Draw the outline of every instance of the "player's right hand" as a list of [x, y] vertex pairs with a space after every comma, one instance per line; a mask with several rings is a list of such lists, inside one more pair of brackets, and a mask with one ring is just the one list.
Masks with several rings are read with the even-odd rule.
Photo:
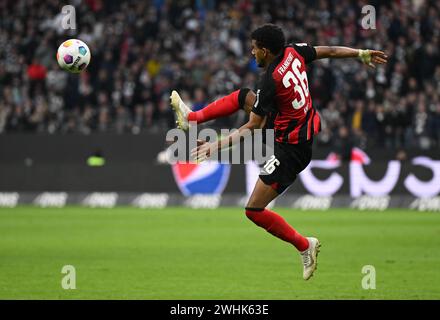
[[197, 140], [197, 147], [191, 150], [191, 156], [195, 161], [197, 163], [203, 162], [209, 158], [213, 152], [217, 144], [210, 143], [206, 141], [202, 140]]

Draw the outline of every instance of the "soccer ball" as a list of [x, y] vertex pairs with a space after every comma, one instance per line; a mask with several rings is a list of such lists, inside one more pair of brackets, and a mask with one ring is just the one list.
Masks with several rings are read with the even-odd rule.
[[59, 47], [57, 51], [57, 61], [60, 67], [65, 70], [72, 73], [79, 73], [83, 71], [88, 65], [90, 61], [91, 57], [90, 49], [88, 47], [83, 41], [76, 39], [69, 39], [62, 43]]

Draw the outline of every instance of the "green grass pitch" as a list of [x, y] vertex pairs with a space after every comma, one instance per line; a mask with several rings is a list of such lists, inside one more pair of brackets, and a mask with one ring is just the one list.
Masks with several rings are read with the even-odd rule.
[[[318, 236], [322, 243], [318, 269], [310, 281], [303, 281], [299, 255], [292, 246], [275, 238], [249, 221], [241, 208], [223, 208], [215, 210], [194, 210], [183, 208], [169, 208], [161, 210], [146, 210], [124, 207], [112, 209], [98, 209], [75, 207], [45, 209], [32, 207], [20, 207], [12, 209], [0, 209], [0, 299], [263, 299], [440, 299], [440, 214], [404, 210], [372, 211], [332, 210], [324, 212], [276, 208], [301, 234]], [[74, 265], [76, 272], [76, 290], [64, 290], [61, 286], [62, 275], [61, 270], [64, 265]], [[370, 264], [376, 269], [376, 289], [364, 290], [361, 285], [363, 276], [362, 267]]]

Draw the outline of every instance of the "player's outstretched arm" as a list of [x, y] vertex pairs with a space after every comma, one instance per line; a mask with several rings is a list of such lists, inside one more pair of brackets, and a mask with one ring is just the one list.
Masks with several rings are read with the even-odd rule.
[[258, 115], [250, 111], [250, 116], [249, 121], [237, 130], [232, 132], [231, 134], [224, 138], [218, 141], [214, 142], [207, 142], [199, 140], [197, 144], [198, 146], [191, 151], [191, 155], [195, 160], [197, 162], [201, 162], [206, 160], [212, 155], [239, 142], [241, 139], [253, 134], [255, 129], [261, 129], [265, 125], [266, 117]]
[[358, 58], [365, 64], [375, 69], [375, 64], [385, 64], [387, 61], [387, 57], [384, 52], [375, 50], [364, 49], [356, 49], [347, 47], [333, 46], [315, 46], [316, 54], [316, 59], [333, 58]]

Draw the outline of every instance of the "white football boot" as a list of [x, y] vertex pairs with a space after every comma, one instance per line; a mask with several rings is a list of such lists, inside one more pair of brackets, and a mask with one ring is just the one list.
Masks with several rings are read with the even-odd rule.
[[309, 242], [309, 248], [301, 252], [300, 253], [302, 260], [304, 269], [303, 270], [303, 276], [304, 280], [307, 280], [311, 278], [314, 272], [317, 268], [317, 257], [320, 250], [321, 245], [318, 239], [311, 237], [307, 237], [307, 238]]
[[174, 90], [173, 90], [170, 97], [172, 107], [175, 112], [176, 118], [176, 123], [178, 128], [183, 130], [187, 130], [189, 127], [188, 115], [191, 111], [191, 109], [183, 102], [178, 93]]

